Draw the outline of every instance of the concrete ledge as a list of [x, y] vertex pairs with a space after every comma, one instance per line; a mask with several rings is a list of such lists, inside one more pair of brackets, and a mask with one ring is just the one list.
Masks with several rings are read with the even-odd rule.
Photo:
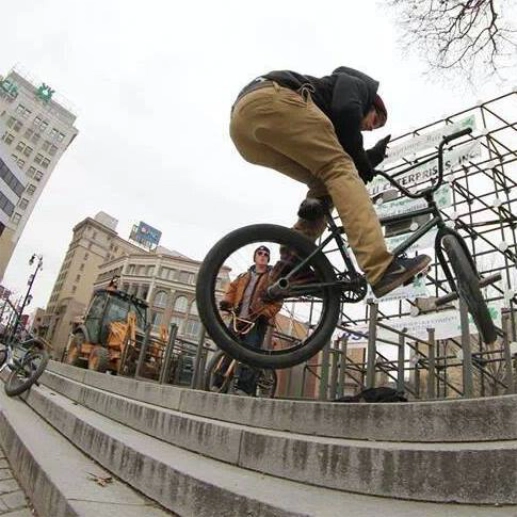
[[[117, 480], [103, 487], [90, 480], [92, 474], [104, 477], [111, 475], [81, 453], [18, 399], [8, 399], [1, 389], [0, 397], [0, 440], [18, 479], [40, 516], [65, 517], [78, 516], [91, 517], [124, 515], [134, 517], [147, 516], [164, 517], [170, 514]], [[103, 508], [103, 512], [99, 513], [99, 508]]]
[[368, 440], [416, 442], [459, 442], [517, 440], [517, 395], [502, 396], [479, 399], [393, 404], [343, 404], [235, 397], [144, 382], [82, 370], [68, 365], [52, 362], [49, 370], [82, 382], [136, 400], [207, 418], [267, 429], [330, 437]]
[[344, 511], [348, 514], [360, 517], [375, 515], [381, 507], [385, 517], [433, 516], [465, 517], [515, 515], [515, 508], [485, 508], [455, 505], [439, 505], [390, 500], [351, 494], [303, 485], [241, 469], [182, 450], [118, 424], [45, 389], [36, 389], [31, 391], [27, 401], [39, 413], [55, 425], [78, 447], [98, 461], [105, 467], [148, 496], [182, 516], [211, 517], [215, 514], [227, 517], [292, 517], [297, 516], [342, 517]]
[[[74, 400], [99, 413], [151, 436], [156, 437], [180, 447], [266, 474], [323, 487], [368, 494], [424, 501], [475, 503], [484, 504], [501, 503], [516, 504], [517, 497], [517, 443], [513, 441], [440, 444], [379, 442], [310, 436], [288, 432], [272, 431], [203, 418], [125, 399], [47, 372], [43, 382], [49, 387], [68, 397], [77, 396]], [[248, 400], [243, 397], [225, 397], [234, 400], [235, 408]]]
[[42, 377], [42, 384], [76, 402], [96, 412], [139, 431], [177, 446], [217, 459], [237, 465], [241, 438], [241, 426], [219, 422], [200, 417], [187, 415], [161, 407], [144, 403], [119, 396], [111, 392], [103, 391], [74, 381], [50, 372], [45, 372]]

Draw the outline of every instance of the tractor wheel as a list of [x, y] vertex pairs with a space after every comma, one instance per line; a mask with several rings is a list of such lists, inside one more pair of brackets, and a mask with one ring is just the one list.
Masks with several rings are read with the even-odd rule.
[[109, 353], [107, 349], [97, 344], [92, 350], [89, 357], [88, 362], [88, 369], [102, 373], [106, 372], [109, 367]]

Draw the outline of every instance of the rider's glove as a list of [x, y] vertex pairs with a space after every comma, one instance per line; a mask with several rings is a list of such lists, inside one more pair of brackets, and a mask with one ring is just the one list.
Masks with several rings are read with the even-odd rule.
[[378, 171], [372, 168], [367, 172], [365, 172], [361, 173], [361, 177], [363, 180], [365, 184], [366, 184], [373, 180], [373, 179], [378, 173]]
[[386, 156], [386, 151], [389, 140], [390, 142], [391, 135], [387, 135], [387, 136], [380, 140], [370, 149], [366, 150], [367, 155], [371, 165], [374, 168], [378, 166], [382, 162]]
[[266, 315], [262, 314], [258, 316], [256, 320], [256, 324], [260, 324], [261, 325], [266, 324], [269, 322], [269, 318]]
[[229, 302], [225, 300], [221, 300], [219, 303], [219, 306], [220, 310], [225, 311], [229, 311], [233, 307], [232, 303]]

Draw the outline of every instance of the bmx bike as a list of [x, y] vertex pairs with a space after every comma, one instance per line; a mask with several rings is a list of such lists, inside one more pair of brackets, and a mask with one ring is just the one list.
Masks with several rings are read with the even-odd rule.
[[[344, 229], [336, 224], [329, 211], [323, 208], [329, 232], [317, 245], [293, 230], [273, 224], [257, 224], [237, 229], [224, 237], [214, 245], [205, 258], [199, 272], [196, 290], [196, 296], [199, 315], [209, 334], [216, 344], [232, 358], [258, 368], [278, 369], [291, 367], [312, 358], [329, 342], [338, 324], [342, 304], [359, 302], [365, 298], [368, 292], [366, 280], [357, 270], [348, 252], [342, 236]], [[443, 185], [443, 153], [445, 145], [470, 133], [472, 129], [468, 128], [442, 138], [436, 153], [426, 161], [438, 159], [438, 171], [430, 186], [412, 193], [393, 177], [381, 172], [385, 179], [405, 196], [415, 199], [421, 198], [426, 201], [427, 207], [408, 213], [381, 218], [381, 224], [403, 221], [428, 214], [431, 218], [392, 251], [394, 256], [401, 255], [431, 229], [438, 228], [434, 243], [437, 260], [445, 276], [451, 292], [443, 298], [452, 301], [459, 298], [463, 300], [484, 342], [490, 344], [496, 340], [498, 332], [491, 318], [481, 290], [487, 279], [481, 279], [465, 241], [458, 232], [448, 226], [432, 195]], [[277, 264], [281, 262], [282, 250], [288, 249], [291, 257], [295, 257], [292, 265], [279, 275], [272, 277], [263, 298], [282, 300], [282, 321], [282, 334], [290, 336], [273, 349], [267, 347], [255, 348], [248, 345], [230, 330], [218, 306], [218, 299], [222, 296], [221, 284], [228, 280], [230, 269], [241, 270], [258, 242], [276, 251]], [[417, 163], [398, 173], [397, 177], [422, 164]]]
[[44, 371], [49, 361], [49, 355], [46, 349], [48, 345], [42, 338], [30, 335], [28, 339], [24, 340], [10, 339], [0, 350], [0, 372], [7, 368], [10, 371], [4, 385], [5, 393], [9, 396], [14, 396], [19, 395], [29, 389], [32, 385], [37, 384], [37, 381]]

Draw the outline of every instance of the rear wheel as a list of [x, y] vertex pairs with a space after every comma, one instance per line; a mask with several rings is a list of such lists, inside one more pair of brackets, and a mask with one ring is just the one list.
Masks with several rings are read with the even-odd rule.
[[277, 374], [275, 370], [267, 369], [261, 369], [259, 377], [257, 383], [257, 396], [265, 398], [274, 398], [276, 391], [278, 379]]
[[490, 344], [496, 341], [497, 335], [496, 329], [481, 291], [479, 284], [479, 278], [473, 267], [471, 262], [459, 240], [454, 235], [445, 235], [442, 240], [442, 246], [449, 259], [451, 267], [454, 273], [458, 294], [465, 302], [477, 328], [484, 342]]
[[15, 359], [14, 364], [11, 368], [11, 371], [4, 386], [5, 392], [8, 396], [15, 396], [20, 394], [29, 389], [38, 379], [44, 371], [48, 363], [49, 359], [48, 353], [44, 350], [33, 349], [29, 351], [19, 359]]
[[231, 359], [223, 352], [221, 351], [214, 354], [207, 366], [204, 382], [204, 390], [219, 393], [227, 393], [233, 374], [226, 375], [229, 365], [230, 367]]
[[[332, 266], [324, 254], [320, 252], [311, 257], [316, 248], [314, 244], [302, 235], [282, 226], [262, 224], [245, 227], [234, 231], [219, 241], [209, 252], [203, 262], [199, 272], [196, 289], [196, 296], [200, 317], [210, 336], [221, 349], [234, 359], [255, 367], [277, 369], [290, 367], [309, 359], [321, 350], [329, 340], [336, 327], [340, 309], [340, 291], [336, 286], [337, 281]], [[259, 245], [264, 245], [271, 250], [270, 264], [275, 266], [271, 272], [271, 285], [268, 290], [281, 308], [276, 317], [271, 319], [263, 341], [259, 347], [247, 343], [239, 329], [235, 317], [219, 311], [218, 304], [231, 280], [248, 269], [253, 262], [254, 251]], [[262, 300], [263, 306], [269, 303]], [[259, 292], [259, 300], [263, 299]]]
[[88, 361], [88, 369], [102, 373], [106, 372], [109, 367], [109, 353], [107, 349], [97, 344], [91, 351]]

